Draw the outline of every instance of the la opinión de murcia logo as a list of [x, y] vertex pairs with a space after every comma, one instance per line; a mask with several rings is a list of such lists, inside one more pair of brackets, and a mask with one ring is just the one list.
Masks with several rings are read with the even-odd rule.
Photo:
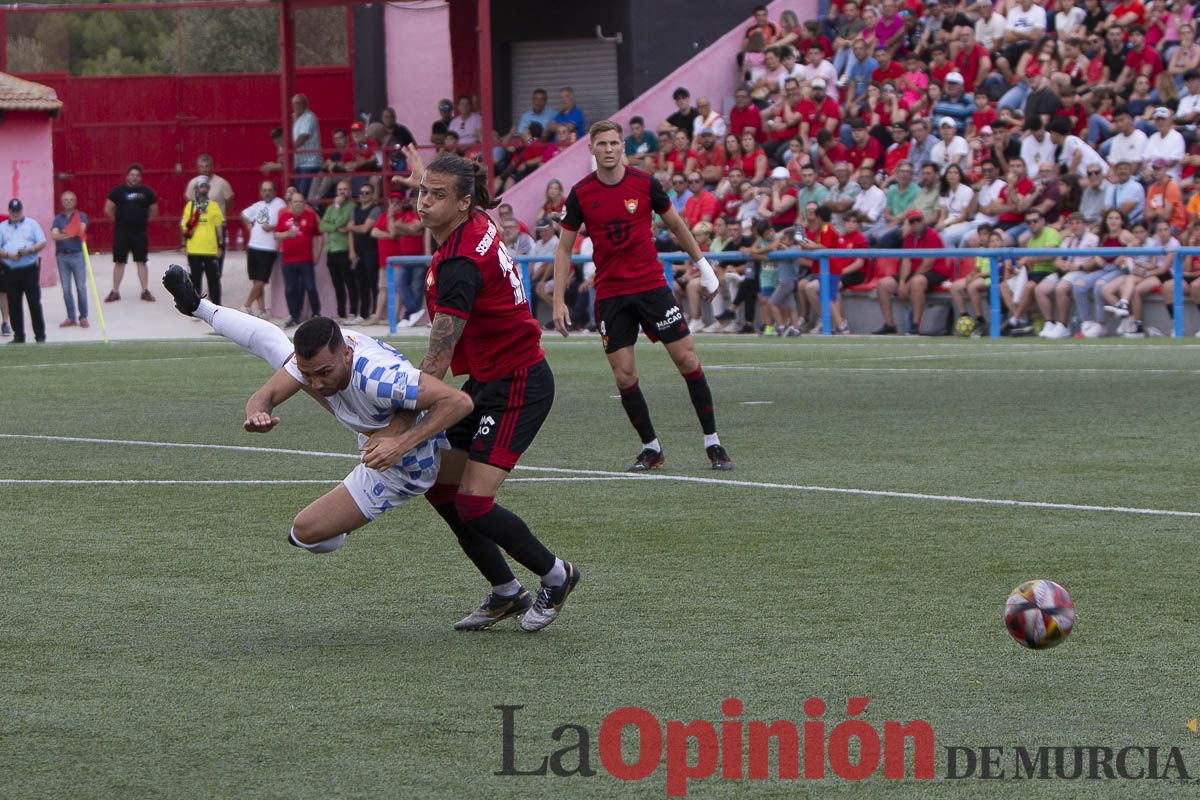
[[[564, 723], [549, 731], [550, 752], [517, 754], [518, 713], [523, 705], [496, 705], [501, 716], [502, 766], [494, 775], [517, 777], [594, 777], [602, 772], [622, 781], [642, 781], [656, 774], [665, 763], [666, 796], [687, 797], [690, 782], [716, 778], [723, 780], [865, 780], [876, 776], [887, 780], [982, 779], [1147, 779], [1191, 780], [1181, 750], [1172, 746], [946, 746], [939, 775], [934, 728], [925, 720], [870, 722], [863, 720], [870, 698], [848, 698], [846, 705], [847, 719], [832, 725], [823, 720], [828, 705], [821, 698], [809, 697], [802, 706], [806, 720], [744, 720], [742, 700], [728, 697], [721, 703], [722, 720], [662, 721], [644, 707], [620, 707], [604, 717], [595, 736], [584, 724]], [[593, 767], [597, 755], [600, 769]]]

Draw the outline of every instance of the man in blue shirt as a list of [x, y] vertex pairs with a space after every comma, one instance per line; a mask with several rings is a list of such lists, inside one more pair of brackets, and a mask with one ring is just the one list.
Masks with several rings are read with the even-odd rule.
[[[89, 326], [88, 317], [86, 270], [80, 235], [85, 234], [88, 223], [87, 215], [77, 210], [77, 197], [73, 192], [65, 191], [61, 198], [62, 211], [52, 221], [51, 237], [57, 243], [55, 251], [59, 277], [68, 317], [59, 327], [71, 327], [77, 324], [85, 328]], [[76, 315], [76, 296], [78, 301], [78, 319]], [[76, 289], [72, 293], [72, 281]]]
[[559, 111], [554, 118], [555, 125], [570, 123], [574, 124], [577, 135], [582, 136], [586, 133], [584, 113], [575, 103], [574, 94], [572, 87], [565, 87], [560, 90], [560, 100], [561, 106]]
[[23, 298], [27, 301], [36, 342], [43, 342], [47, 339], [40, 297], [39, 276], [40, 252], [46, 245], [46, 240], [40, 225], [34, 220], [23, 215], [23, 203], [14, 197], [8, 203], [9, 219], [0, 225], [0, 259], [7, 268], [7, 291], [13, 331], [12, 343], [25, 343]]
[[521, 136], [528, 130], [530, 122], [538, 122], [542, 127], [543, 132], [548, 131], [555, 120], [555, 114], [547, 108], [548, 96], [545, 89], [537, 88], [532, 92], [532, 108], [522, 114], [514, 130], [510, 132], [510, 136]]

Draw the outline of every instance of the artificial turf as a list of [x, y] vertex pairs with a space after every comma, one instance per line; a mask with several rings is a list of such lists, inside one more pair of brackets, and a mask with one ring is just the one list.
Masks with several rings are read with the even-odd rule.
[[[472, 635], [450, 629], [487, 591], [444, 525], [423, 501], [392, 511], [331, 556], [304, 555], [284, 541], [293, 514], [328, 487], [319, 483], [154, 484], [139, 481], [337, 481], [352, 467], [353, 437], [302, 395], [281, 408], [283, 425], [264, 437], [240, 428], [244, 401], [269, 374], [264, 364], [221, 342], [35, 346], [0, 350], [0, 433], [116, 441], [0, 438], [0, 479], [79, 482], [0, 484], [5, 612], [0, 624], [0, 797], [508, 798], [665, 796], [665, 766], [637, 783], [608, 775], [598, 753], [598, 731], [610, 711], [638, 705], [665, 721], [723, 720], [722, 699], [741, 698], [745, 720], [806, 720], [804, 700], [823, 698], [827, 733], [845, 719], [848, 697], [871, 697], [864, 719], [882, 733], [885, 721], [926, 720], [937, 736], [935, 779], [845, 781], [827, 768], [823, 781], [693, 780], [693, 797], [876, 796], [1181, 796], [1195, 794], [1194, 780], [1014, 780], [1014, 747], [1103, 746], [1178, 747], [1191, 779], [1200, 778], [1200, 736], [1184, 728], [1200, 711], [1196, 636], [1200, 516], [987, 504], [984, 499], [1197, 513], [1195, 417], [1200, 346], [1164, 340], [1128, 343], [700, 337], [697, 345], [714, 391], [720, 432], [737, 465], [733, 473], [710, 472], [685, 387], [661, 349], [639, 346], [642, 383], [667, 456], [666, 468], [646, 480], [621, 475], [638, 450], [595, 337], [546, 343], [558, 388], [555, 409], [532, 447], [498, 499], [584, 574], [561, 619], [538, 636], [522, 634], [512, 622]], [[1078, 629], [1055, 651], [1019, 648], [1002, 627], [1002, 604], [1011, 587], [1034, 576], [1055, 579], [1075, 596]], [[515, 766], [525, 772], [579, 736], [551, 732], [567, 722], [586, 728], [592, 777], [504, 776], [501, 705], [524, 706], [516, 713]], [[947, 778], [947, 747], [1004, 746], [1005, 779]], [[311, 455], [129, 444], [145, 440], [307, 450]], [[394, 340], [415, 362], [424, 341]], [[825, 488], [910, 493], [904, 496], [837, 493]]]

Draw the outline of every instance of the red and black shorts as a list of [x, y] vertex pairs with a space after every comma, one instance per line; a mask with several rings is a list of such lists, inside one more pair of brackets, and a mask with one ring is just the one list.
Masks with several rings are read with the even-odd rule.
[[612, 353], [636, 343], [639, 327], [652, 342], [659, 341], [668, 344], [681, 339], [689, 335], [688, 324], [672, 292], [664, 286], [657, 289], [631, 294], [615, 296], [597, 301], [596, 316], [605, 352]]
[[554, 378], [548, 363], [543, 359], [536, 364], [499, 379], [482, 383], [470, 377], [461, 387], [474, 401], [474, 410], [445, 432], [451, 447], [468, 451], [471, 460], [508, 470], [515, 466], [520, 456], [530, 445], [550, 412], [554, 398]]

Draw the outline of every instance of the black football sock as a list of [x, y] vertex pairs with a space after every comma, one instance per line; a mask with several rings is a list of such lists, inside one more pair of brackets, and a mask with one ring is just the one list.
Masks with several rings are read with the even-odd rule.
[[702, 368], [698, 367], [693, 373], [684, 375], [690, 398], [699, 420], [704, 434], [711, 435], [716, 434], [715, 414], [711, 392]]
[[640, 389], [639, 383], [635, 382], [631, 387], [620, 389], [621, 403], [631, 423], [636, 430], [643, 444], [651, 443], [657, 439], [650, 417], [648, 406]]
[[493, 497], [458, 494], [455, 501], [459, 516], [472, 530], [504, 549], [512, 558], [538, 576], [546, 576], [555, 566], [556, 558], [534, 535], [523, 520], [511, 512], [495, 504]]
[[473, 530], [469, 525], [460, 518], [453, 499], [458, 487], [449, 486], [449, 497], [444, 491], [436, 491], [447, 485], [437, 483], [426, 495], [435, 511], [444, 519], [456, 536], [461, 548], [491, 586], [502, 586], [515, 581], [515, 577], [497, 544]]

